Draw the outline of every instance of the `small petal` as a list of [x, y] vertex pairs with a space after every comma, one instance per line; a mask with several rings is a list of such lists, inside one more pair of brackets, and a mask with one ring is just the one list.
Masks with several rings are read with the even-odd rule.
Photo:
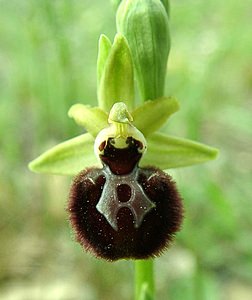
[[179, 103], [175, 98], [171, 97], [162, 97], [157, 99], [144, 102], [144, 104], [138, 107], [132, 112], [133, 122], [134, 126], [140, 130], [145, 136], [147, 136], [154, 132], [162, 126], [170, 116], [172, 114], [179, 110]]
[[99, 132], [105, 127], [108, 126], [108, 115], [105, 111], [98, 107], [91, 107], [88, 105], [78, 104], [74, 104], [70, 109], [68, 113], [68, 116], [74, 119], [77, 124], [82, 126], [94, 137], [96, 137]]
[[140, 162], [140, 166], [153, 165], [161, 169], [167, 169], [188, 166], [205, 162], [209, 160], [215, 159], [218, 153], [218, 150], [214, 148], [208, 146], [188, 139], [184, 139], [166, 135], [161, 133], [155, 133], [148, 137], [147, 142], [147, 151]]
[[94, 144], [94, 138], [88, 133], [85, 134], [81, 135], [57, 145], [44, 153], [30, 163], [29, 166], [30, 170], [39, 173], [55, 174], [64, 175], [74, 175], [80, 171], [84, 168], [92, 166], [101, 166], [94, 154], [93, 146]]

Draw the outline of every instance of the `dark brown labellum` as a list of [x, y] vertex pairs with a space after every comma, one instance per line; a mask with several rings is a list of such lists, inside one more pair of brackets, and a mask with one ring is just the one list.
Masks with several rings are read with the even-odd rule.
[[169, 245], [175, 233], [180, 229], [183, 211], [181, 198], [171, 177], [155, 167], [139, 168], [137, 164], [141, 157], [138, 150], [142, 144], [129, 137], [127, 149], [120, 149], [113, 147], [113, 139], [108, 140], [106, 145], [102, 145], [104, 152], [100, 157], [103, 163], [103, 169], [93, 168], [84, 170], [76, 176], [71, 187], [69, 204], [70, 220], [76, 234], [76, 238], [81, 245], [96, 256], [111, 261], [130, 258], [135, 259], [143, 259], [160, 255]]

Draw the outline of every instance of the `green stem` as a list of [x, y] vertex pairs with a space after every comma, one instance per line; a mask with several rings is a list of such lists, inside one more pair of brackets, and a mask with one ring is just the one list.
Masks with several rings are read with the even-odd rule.
[[154, 289], [155, 291], [154, 284], [154, 276], [153, 271], [154, 267], [153, 264], [153, 260], [149, 259], [150, 260], [136, 260], [135, 263], [135, 300], [147, 300], [154, 299]]
[[199, 257], [197, 257], [196, 264], [196, 266], [194, 278], [194, 299], [196, 300], [200, 300], [205, 299], [204, 294], [204, 285], [203, 270], [200, 261]]

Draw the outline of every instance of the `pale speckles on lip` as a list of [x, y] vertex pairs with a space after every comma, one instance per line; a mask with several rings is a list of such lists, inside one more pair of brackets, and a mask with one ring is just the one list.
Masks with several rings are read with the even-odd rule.
[[151, 174], [148, 178], [147, 181], [149, 181], [154, 177], [159, 175], [156, 173]]
[[88, 178], [88, 179], [91, 183], [95, 185], [95, 183], [93, 179], [92, 178]]

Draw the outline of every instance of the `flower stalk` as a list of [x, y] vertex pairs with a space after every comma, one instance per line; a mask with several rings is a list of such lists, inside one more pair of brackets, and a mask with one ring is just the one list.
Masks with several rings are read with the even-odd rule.
[[151, 259], [147, 260], [136, 260], [135, 263], [135, 300], [142, 300], [146, 299], [147, 300], [154, 299], [155, 291], [154, 276], [154, 261]]

